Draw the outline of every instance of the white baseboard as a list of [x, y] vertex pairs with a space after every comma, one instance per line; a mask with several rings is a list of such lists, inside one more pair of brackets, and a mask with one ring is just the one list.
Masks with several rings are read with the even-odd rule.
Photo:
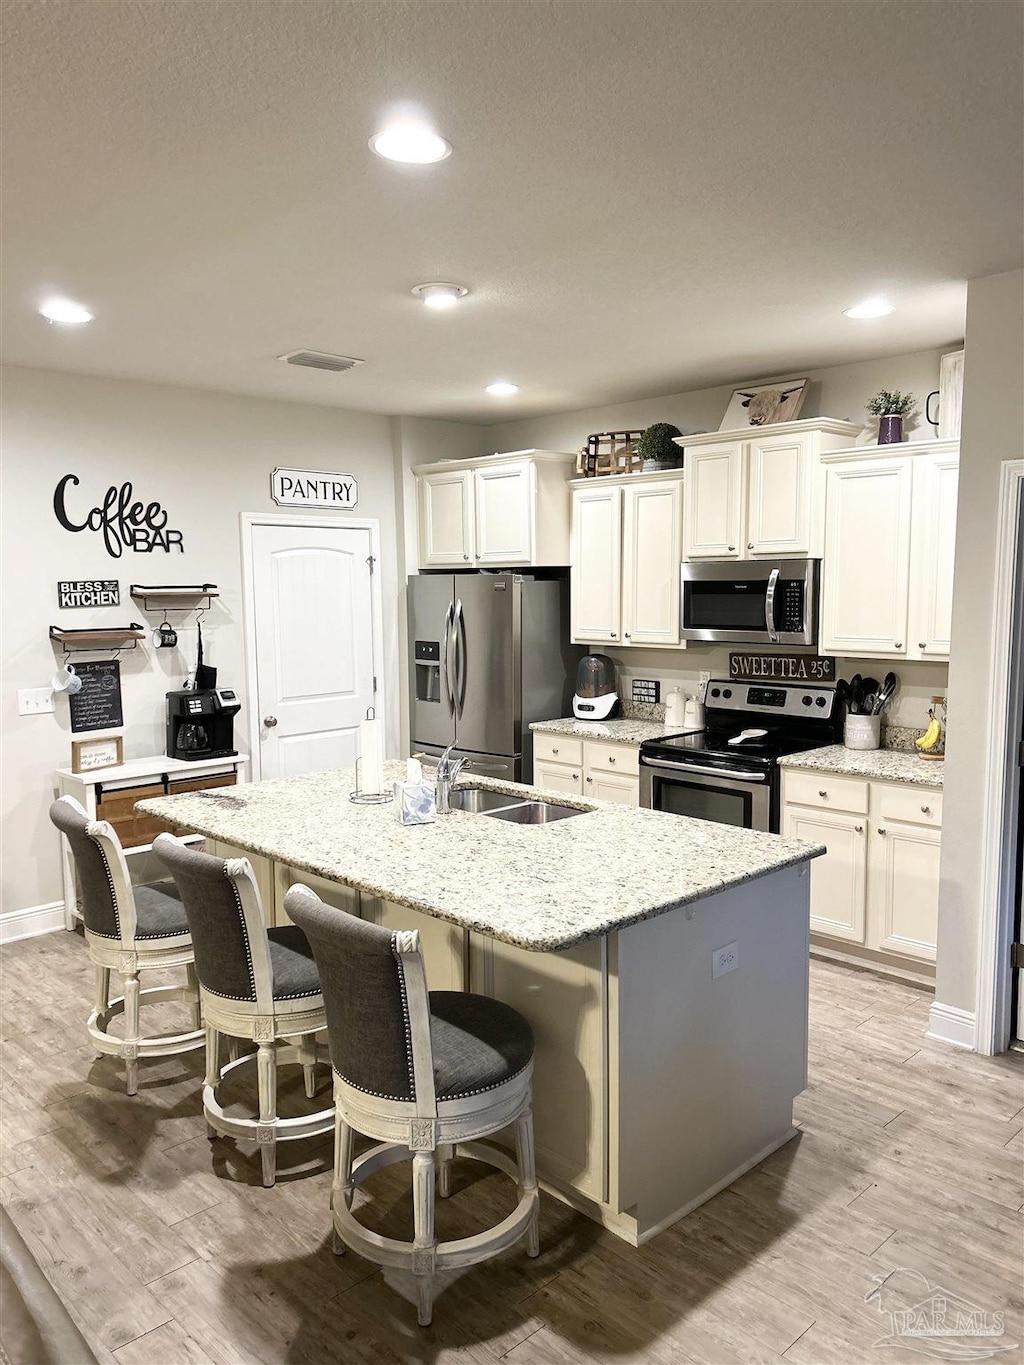
[[8, 943], [64, 929], [64, 901], [59, 901], [12, 911], [0, 913], [0, 944]]
[[974, 1013], [954, 1006], [946, 1005], [936, 1001], [930, 1007], [927, 1037], [958, 1047], [970, 1050], [975, 1050], [976, 1019]]

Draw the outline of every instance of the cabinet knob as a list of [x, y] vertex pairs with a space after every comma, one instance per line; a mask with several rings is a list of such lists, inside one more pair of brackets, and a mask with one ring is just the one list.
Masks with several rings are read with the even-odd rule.
[[818, 793], [819, 797], [823, 798], [827, 798], [828, 794], [827, 789], [820, 789]]
[[922, 813], [926, 814], [930, 814], [930, 807], [927, 805], [922, 805], [920, 809]]
[[552, 749], [552, 753], [556, 755], [560, 752], [558, 747], [553, 747]]
[[735, 545], [728, 545], [728, 547], [727, 547], [730, 552], [734, 552], [736, 548]]
[[896, 642], [894, 646], [895, 649], [899, 650], [903, 649], [903, 642]]
[[926, 642], [919, 642], [918, 647], [922, 651], [926, 650], [927, 646]]
[[610, 756], [608, 762], [609, 760], [609, 764], [613, 765], [616, 763], [616, 759], [614, 756]]
[[625, 632], [624, 637], [626, 639], [630, 639], [631, 637], [631, 633], [627, 632]]
[[579, 779], [580, 774], [578, 773], [572, 773], [572, 777], [574, 781], [578, 781]]
[[464, 553], [463, 557], [464, 561], [468, 561], [470, 559], [470, 555], [468, 553]]
[[589, 775], [586, 779], [587, 783], [592, 783], [593, 781], [593, 777]]
[[754, 544], [753, 542], [749, 542], [747, 546], [748, 551], [749, 550], [753, 550], [754, 548]]
[[879, 835], [884, 835], [888, 832], [883, 828], [879, 826], [877, 831]]
[[263, 718], [263, 725], [267, 728], [273, 728], [277, 726], [278, 722], [277, 718], [272, 715]]
[[855, 825], [855, 831], [859, 834], [863, 833], [864, 829], [863, 825]]

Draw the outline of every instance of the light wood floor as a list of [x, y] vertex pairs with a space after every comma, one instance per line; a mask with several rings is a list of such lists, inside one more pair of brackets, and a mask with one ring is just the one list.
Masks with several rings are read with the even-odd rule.
[[[259, 1187], [258, 1158], [227, 1140], [207, 1141], [199, 1102], [200, 1059], [142, 1062], [140, 1094], [127, 1099], [119, 1063], [95, 1057], [83, 1031], [93, 979], [80, 938], [62, 933], [10, 945], [2, 955], [2, 1199], [102, 1361], [130, 1365], [421, 1362], [425, 1365], [583, 1365], [588, 1362], [724, 1365], [784, 1361], [814, 1365], [923, 1360], [920, 1352], [878, 1343], [892, 1331], [891, 1312], [912, 1308], [936, 1288], [1006, 1322], [1004, 1335], [975, 1344], [1005, 1347], [1024, 1342], [1022, 1278], [1024, 1072], [1020, 1059], [980, 1059], [925, 1040], [928, 995], [820, 961], [812, 964], [811, 1085], [797, 1106], [802, 1135], [687, 1219], [635, 1251], [549, 1198], [543, 1199], [542, 1256], [531, 1263], [518, 1248], [456, 1280], [438, 1300], [433, 1329], [417, 1329], [414, 1310], [372, 1265], [330, 1252], [328, 1227], [329, 1143], [319, 1139], [281, 1150], [285, 1176], [271, 1192]], [[463, 1235], [512, 1207], [507, 1184], [461, 1162], [454, 1198], [440, 1205], [441, 1236]], [[403, 1169], [377, 1177], [362, 1215], [393, 1235], [406, 1236], [411, 1216]], [[1015, 1347], [995, 1359], [1023, 1359]]]

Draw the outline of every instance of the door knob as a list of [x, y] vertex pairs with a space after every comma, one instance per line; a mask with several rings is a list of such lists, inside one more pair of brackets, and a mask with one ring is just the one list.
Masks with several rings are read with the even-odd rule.
[[267, 716], [263, 718], [263, 725], [268, 728], [274, 728], [278, 723], [276, 716]]

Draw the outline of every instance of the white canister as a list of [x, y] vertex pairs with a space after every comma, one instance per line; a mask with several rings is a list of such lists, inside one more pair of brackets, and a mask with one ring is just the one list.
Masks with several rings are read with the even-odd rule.
[[880, 746], [881, 715], [848, 714], [845, 719], [844, 730], [844, 746], [852, 750], [877, 750]]
[[680, 688], [674, 688], [667, 694], [666, 701], [665, 724], [669, 726], [681, 726], [685, 724], [685, 708], [686, 700]]

